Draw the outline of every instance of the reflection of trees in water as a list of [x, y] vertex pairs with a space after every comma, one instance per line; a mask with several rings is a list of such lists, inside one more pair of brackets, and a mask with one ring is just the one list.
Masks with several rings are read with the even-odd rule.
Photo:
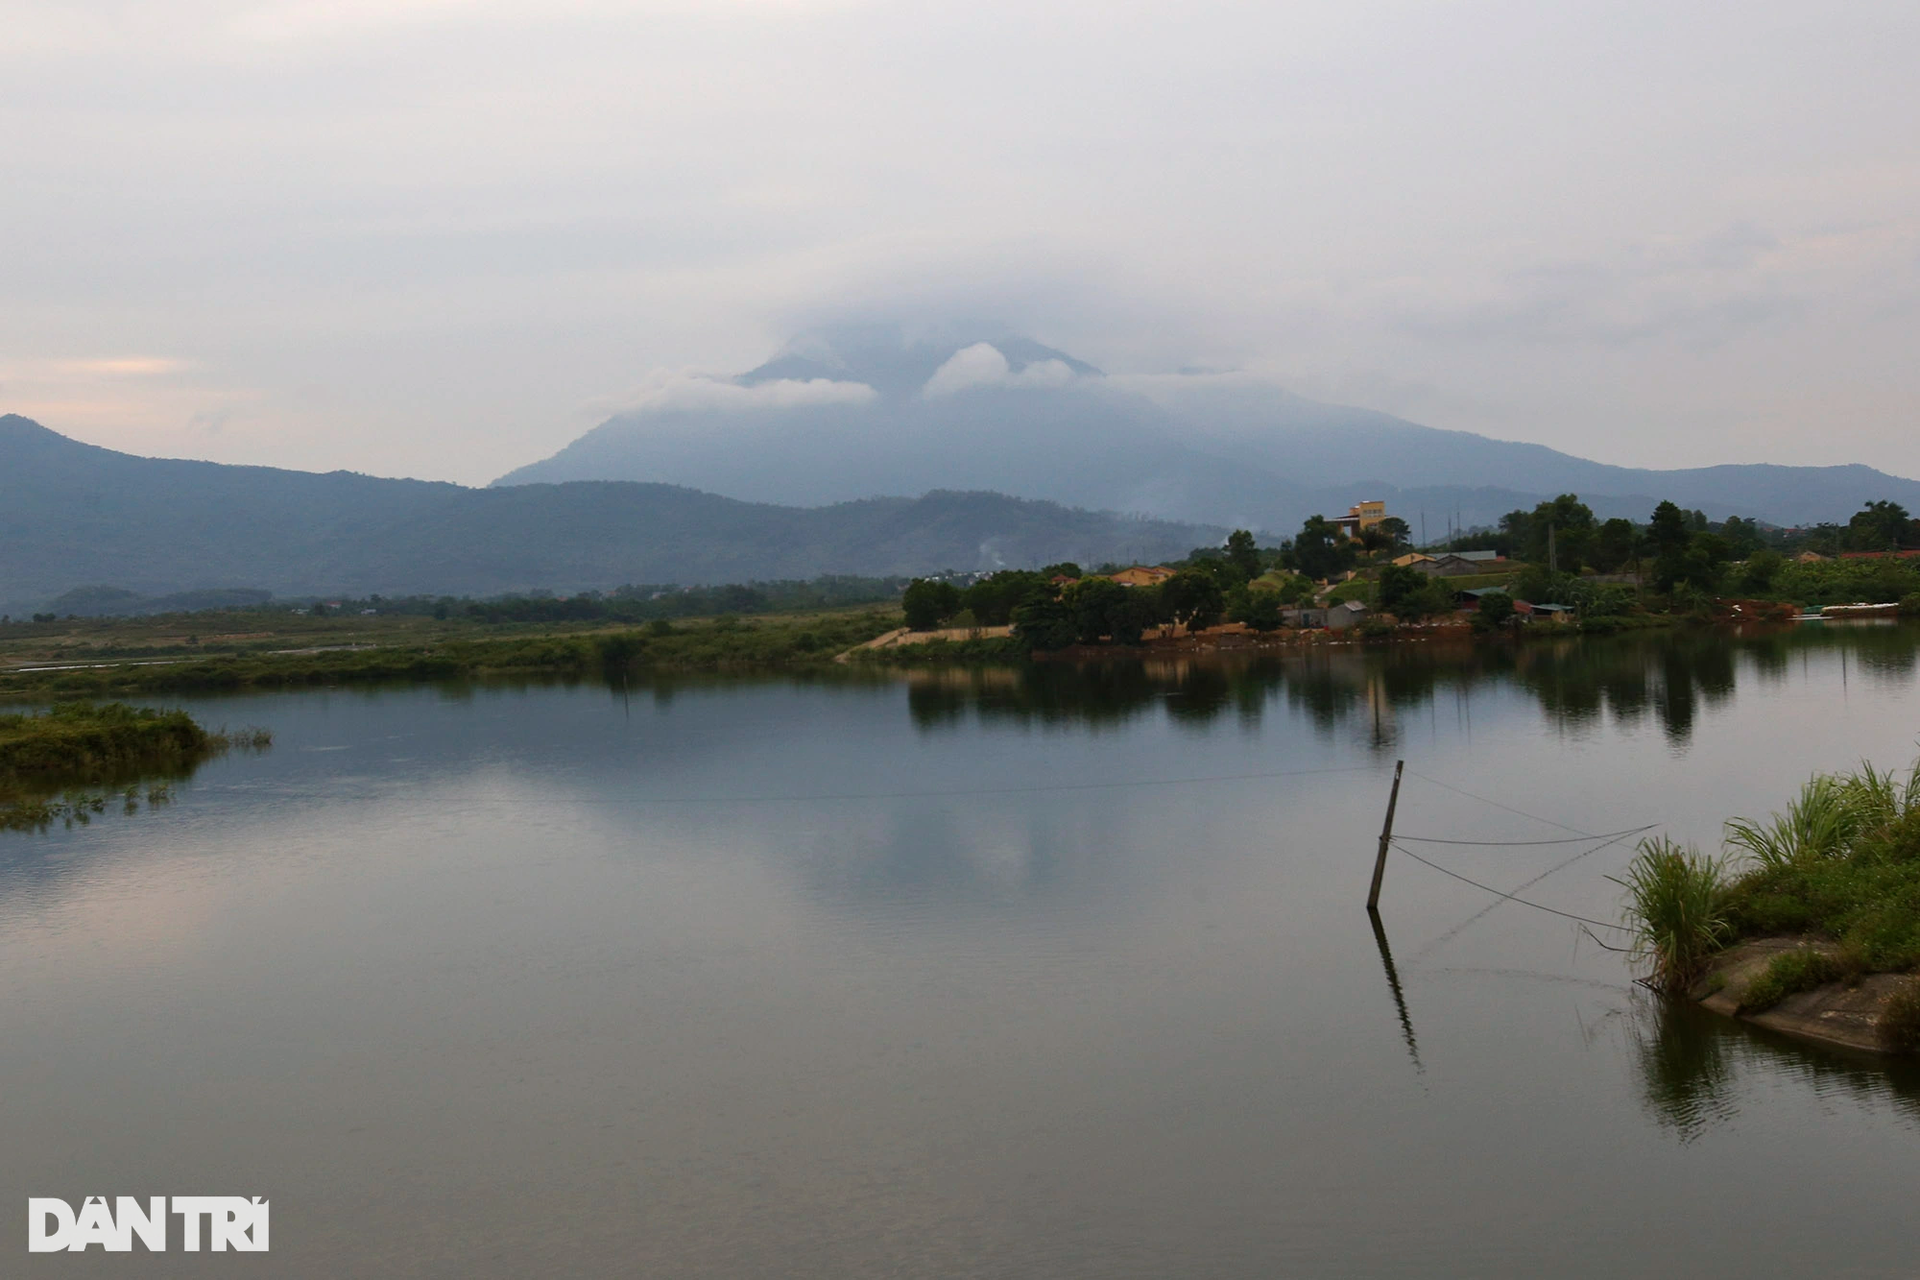
[[1627, 1012], [1627, 1026], [1646, 1108], [1654, 1120], [1687, 1142], [1738, 1115], [1742, 1079], [1783, 1076], [1809, 1085], [1822, 1098], [1844, 1095], [1859, 1103], [1886, 1102], [1907, 1117], [1920, 1121], [1920, 1063], [1856, 1056], [1798, 1042], [1709, 1012], [1690, 1002], [1640, 994]]
[[1676, 746], [1688, 742], [1700, 712], [1732, 699], [1743, 659], [1763, 682], [1776, 683], [1812, 654], [1836, 655], [1877, 679], [1910, 680], [1920, 660], [1920, 627], [1807, 627], [1750, 635], [1703, 629], [1530, 641], [1516, 645], [1420, 643], [1305, 648], [1279, 655], [1218, 655], [1080, 664], [1048, 663], [1020, 669], [926, 671], [910, 676], [909, 703], [916, 725], [929, 729], [955, 722], [970, 712], [984, 720], [1055, 725], [1119, 725], [1163, 705], [1174, 723], [1207, 726], [1231, 709], [1243, 726], [1256, 726], [1276, 700], [1323, 735], [1358, 727], [1376, 750], [1398, 744], [1401, 717], [1447, 693], [1464, 700], [1482, 688], [1519, 687], [1532, 696], [1552, 722], [1573, 729], [1595, 726], [1608, 717], [1632, 725], [1651, 715]]

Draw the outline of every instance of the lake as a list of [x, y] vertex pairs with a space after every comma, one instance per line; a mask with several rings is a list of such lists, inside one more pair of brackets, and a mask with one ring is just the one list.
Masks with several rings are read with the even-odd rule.
[[[1557, 911], [1615, 922], [1631, 842], [1583, 838], [1647, 826], [1716, 848], [1723, 819], [1780, 808], [1810, 771], [1920, 754], [1920, 630], [1849, 623], [1749, 638], [1689, 634], [1479, 650], [1336, 647], [1264, 660], [650, 683], [386, 688], [185, 701], [204, 722], [271, 726], [274, 749], [209, 764], [164, 808], [0, 839], [0, 1123], [9, 1274], [359, 1276], [1710, 1276], [1914, 1274], [1913, 1186], [1920, 1181], [1920, 1074], [1791, 1043], [1645, 997], [1624, 961], [1569, 919], [1501, 899], [1394, 852], [1376, 932], [1363, 906], [1395, 760], [1407, 761], [1395, 829], [1435, 865]], [[26, 1255], [24, 1197], [266, 1195], [273, 1206], [269, 1255]]]

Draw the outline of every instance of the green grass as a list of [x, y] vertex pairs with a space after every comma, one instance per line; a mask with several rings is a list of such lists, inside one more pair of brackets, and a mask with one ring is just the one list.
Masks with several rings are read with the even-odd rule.
[[[835, 655], [899, 625], [897, 610], [863, 609], [785, 616], [732, 617], [616, 628], [521, 628], [477, 634], [456, 629], [446, 635], [400, 642], [302, 652], [241, 651], [213, 656], [182, 657], [135, 652], [153, 665], [123, 665], [81, 670], [0, 673], [0, 697], [95, 698], [144, 693], [173, 693], [283, 688], [391, 681], [442, 681], [501, 674], [544, 674], [579, 678], [644, 671], [718, 671], [736, 668], [794, 668], [832, 663]], [[314, 637], [337, 641], [348, 636]]]
[[1647, 984], [1666, 992], [1680, 992], [1700, 977], [1712, 955], [1723, 946], [1733, 930], [1727, 912], [1728, 888], [1724, 873], [1725, 864], [1665, 838], [1644, 839], [1622, 877], [1615, 880], [1628, 890], [1627, 919], [1634, 930], [1635, 956], [1647, 969]]
[[1839, 980], [1845, 975], [1840, 962], [1821, 952], [1806, 948], [1776, 954], [1761, 975], [1751, 983], [1743, 994], [1740, 1004], [1740, 1012], [1758, 1012], [1772, 1007], [1789, 996]]
[[1879, 1034], [1882, 1046], [1891, 1052], [1909, 1055], [1920, 1055], [1920, 983], [1911, 983], [1888, 1000], [1881, 1013], [1879, 1021]]
[[1328, 593], [1327, 600], [1330, 605], [1352, 600], [1357, 600], [1372, 607], [1377, 597], [1378, 591], [1378, 581], [1366, 579], [1357, 579], [1334, 586]]
[[1785, 811], [1763, 821], [1740, 819], [1729, 824], [1729, 843], [1749, 855], [1750, 867], [1731, 887], [1729, 909], [1736, 937], [1805, 934], [1836, 940], [1867, 969], [1898, 972], [1920, 967], [1920, 769], [1902, 778], [1866, 767], [1848, 774], [1817, 776]]
[[196, 762], [216, 747], [214, 738], [184, 712], [139, 709], [116, 703], [103, 706], [66, 702], [39, 714], [0, 716], [0, 788], [25, 786], [37, 782], [95, 781], [132, 768], [165, 767]]
[[[142, 787], [128, 784], [147, 779], [185, 776], [202, 762], [237, 746], [260, 749], [270, 744], [271, 734], [257, 728], [237, 733], [209, 732], [184, 712], [143, 709], [119, 704], [62, 703], [38, 714], [0, 716], [0, 829], [38, 829], [58, 820], [85, 822], [115, 797], [129, 813], [137, 806]], [[144, 789], [149, 804], [163, 803], [168, 792], [164, 783], [151, 783]]]

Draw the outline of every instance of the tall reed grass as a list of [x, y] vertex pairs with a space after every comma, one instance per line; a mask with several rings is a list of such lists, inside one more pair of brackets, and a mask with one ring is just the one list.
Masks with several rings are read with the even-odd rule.
[[1763, 870], [1780, 870], [1800, 863], [1845, 857], [1865, 838], [1878, 836], [1920, 805], [1920, 760], [1903, 779], [1892, 771], [1882, 772], [1869, 763], [1847, 774], [1819, 774], [1810, 779], [1784, 812], [1775, 813], [1766, 821], [1738, 817], [1726, 823], [1726, 843], [1750, 856]]
[[1634, 954], [1647, 970], [1645, 981], [1655, 989], [1670, 993], [1683, 991], [1702, 975], [1710, 958], [1733, 935], [1728, 910], [1729, 888], [1724, 860], [1710, 858], [1663, 836], [1642, 840], [1633, 859], [1616, 882], [1628, 890], [1627, 919], [1634, 932]]

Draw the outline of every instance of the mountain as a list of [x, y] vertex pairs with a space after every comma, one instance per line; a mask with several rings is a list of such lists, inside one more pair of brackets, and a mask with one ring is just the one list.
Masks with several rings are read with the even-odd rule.
[[0, 416], [0, 611], [20, 616], [59, 598], [88, 609], [130, 607], [142, 597], [231, 598], [241, 589], [288, 595], [494, 594], [543, 588], [566, 592], [636, 583], [714, 583], [841, 573], [880, 576], [1046, 563], [1167, 558], [1224, 538], [1224, 528], [1138, 519], [985, 493], [935, 491], [918, 498], [879, 498], [808, 508], [745, 502], [664, 483], [586, 482], [475, 489], [450, 484], [136, 457], [71, 440], [21, 416]]
[[1869, 500], [1889, 498], [1920, 510], [1920, 484], [1862, 466], [1802, 467], [1735, 465], [1667, 471], [1607, 466], [1541, 446], [1431, 428], [1367, 409], [1316, 402], [1253, 379], [1229, 376], [1113, 378], [1068, 354], [986, 325], [942, 334], [914, 337], [883, 328], [829, 331], [805, 337], [754, 370], [732, 378], [690, 379], [649, 389], [634, 409], [609, 419], [551, 457], [503, 476], [495, 485], [592, 479], [668, 481], [754, 501], [812, 504], [943, 486], [973, 488], [1174, 519], [1289, 531], [1314, 512], [1337, 514], [1361, 498], [1381, 498], [1418, 529], [1423, 512], [1435, 537], [1452, 517], [1474, 526], [1563, 492], [1577, 492], [1601, 515], [1644, 519], [1662, 498], [1721, 517], [1738, 514], [1788, 526], [1845, 520]]

